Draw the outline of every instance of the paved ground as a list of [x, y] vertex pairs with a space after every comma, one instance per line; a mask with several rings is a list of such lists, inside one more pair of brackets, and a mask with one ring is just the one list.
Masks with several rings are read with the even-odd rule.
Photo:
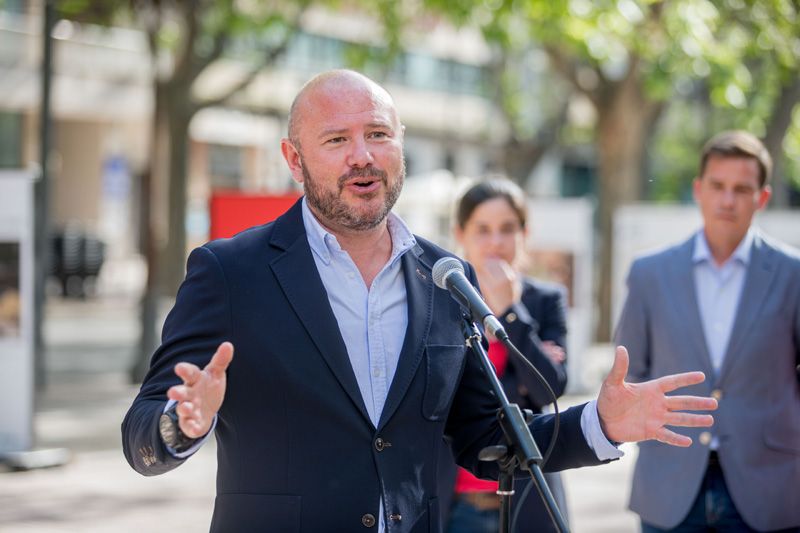
[[[126, 370], [130, 364], [138, 332], [134, 300], [119, 297], [87, 303], [53, 301], [49, 304], [46, 332], [49, 348], [47, 361], [48, 385], [38, 399], [35, 425], [38, 447], [65, 447], [70, 451], [71, 461], [62, 467], [24, 472], [0, 471], [0, 532], [64, 533], [69, 532], [207, 532], [214, 498], [215, 449], [212, 442], [179, 469], [157, 478], [145, 478], [130, 470], [122, 455], [118, 427], [137, 388], [127, 383]], [[573, 533], [632, 533], [637, 531], [635, 516], [625, 509], [635, 448], [626, 448], [626, 457], [610, 465], [570, 471], [564, 474]], [[578, 397], [563, 398], [563, 407], [585, 399]]]

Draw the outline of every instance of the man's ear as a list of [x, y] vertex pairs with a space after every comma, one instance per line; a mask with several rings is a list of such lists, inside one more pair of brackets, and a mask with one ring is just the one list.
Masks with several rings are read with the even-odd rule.
[[772, 194], [772, 190], [769, 185], [765, 185], [759, 193], [758, 204], [758, 208], [759, 210], [764, 208], [768, 202]]
[[293, 179], [298, 183], [302, 184], [304, 180], [302, 169], [302, 158], [300, 153], [296, 146], [287, 138], [283, 138], [281, 141], [281, 152], [292, 174]]
[[696, 204], [699, 204], [698, 198], [700, 191], [701, 185], [702, 187], [701, 180], [703, 178], [698, 176], [693, 180], [692, 187], [693, 198]]

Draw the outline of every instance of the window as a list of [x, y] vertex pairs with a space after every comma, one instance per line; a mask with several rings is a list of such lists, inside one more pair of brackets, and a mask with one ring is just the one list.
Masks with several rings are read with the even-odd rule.
[[210, 178], [212, 188], [239, 189], [242, 178], [242, 149], [237, 146], [210, 144], [208, 147], [208, 171]]

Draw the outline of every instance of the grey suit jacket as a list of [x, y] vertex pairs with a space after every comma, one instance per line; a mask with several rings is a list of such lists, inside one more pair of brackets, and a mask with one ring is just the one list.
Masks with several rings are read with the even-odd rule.
[[[733, 501], [745, 521], [756, 530], [769, 530], [800, 526], [800, 386], [796, 367], [800, 361], [800, 256], [797, 251], [769, 241], [757, 234], [723, 364], [718, 373], [714, 372], [706, 344], [695, 292], [692, 258], [694, 238], [672, 248], [634, 261], [628, 277], [628, 296], [616, 331], [615, 342], [627, 346], [631, 359], [629, 378], [637, 382], [677, 372], [700, 370], [706, 374], [706, 381], [680, 393], [716, 396], [720, 400], [711, 432], [720, 439], [718, 452], [723, 473]], [[646, 522], [662, 528], [673, 528], [685, 518], [701, 487], [709, 453], [707, 428], [680, 429], [694, 440], [688, 450], [650, 441], [641, 443], [634, 474], [630, 507]]]

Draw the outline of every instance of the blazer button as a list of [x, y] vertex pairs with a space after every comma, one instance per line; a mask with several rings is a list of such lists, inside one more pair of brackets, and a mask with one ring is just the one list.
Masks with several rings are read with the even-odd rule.
[[376, 519], [375, 519], [374, 515], [367, 513], [362, 516], [361, 521], [362, 525], [365, 527], [369, 528], [373, 527], [376, 523]]
[[384, 449], [392, 446], [390, 442], [383, 439], [379, 437], [374, 442], [374, 446], [378, 452], [382, 452]]
[[517, 319], [517, 315], [513, 312], [509, 312], [505, 317], [507, 322], [509, 323], [513, 323]]
[[720, 389], [714, 389], [711, 394], [712, 397], [718, 401], [720, 401], [723, 396], [722, 390]]
[[709, 445], [712, 439], [711, 433], [707, 431], [703, 431], [699, 436], [699, 440], [702, 445]]

